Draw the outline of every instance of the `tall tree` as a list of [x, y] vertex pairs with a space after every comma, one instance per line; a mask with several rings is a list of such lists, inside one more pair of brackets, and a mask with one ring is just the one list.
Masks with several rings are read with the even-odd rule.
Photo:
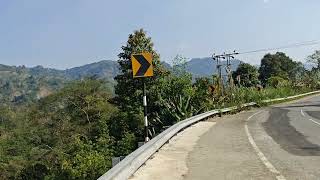
[[257, 84], [258, 84], [259, 80], [258, 79], [258, 69], [254, 66], [251, 65], [247, 63], [243, 63], [239, 65], [237, 69], [233, 74], [234, 78], [237, 79], [237, 78], [235, 77], [240, 76], [240, 82], [237, 83], [239, 83], [243, 86], [247, 87], [251, 87]]
[[[167, 74], [167, 71], [161, 66], [159, 55], [155, 52], [151, 38], [147, 36], [145, 31], [142, 29], [136, 31], [132, 34], [130, 34], [126, 45], [122, 47], [122, 52], [118, 55], [119, 59], [118, 61], [121, 74], [115, 77], [117, 84], [115, 87], [116, 98], [115, 96], [114, 101], [118, 106], [121, 111], [126, 113], [126, 115], [135, 126], [140, 123], [141, 126], [143, 123], [141, 116], [142, 114], [142, 98], [143, 78], [133, 78], [131, 66], [132, 66], [130, 58], [132, 54], [144, 52], [148, 52], [152, 53], [153, 57], [153, 63], [154, 77], [144, 78], [147, 88], [147, 92], [149, 112], [151, 117], [150, 120], [153, 120], [152, 116], [160, 110], [158, 102], [159, 102], [159, 98], [156, 93], [157, 89], [157, 84], [159, 84], [159, 79]], [[136, 129], [134, 131], [139, 131], [139, 127], [131, 127]]]
[[295, 74], [299, 68], [298, 67], [302, 64], [294, 61], [284, 53], [282, 52], [278, 52], [274, 54], [266, 54], [261, 61], [261, 65], [259, 71], [260, 75], [259, 78], [264, 85], [267, 82], [269, 78], [273, 76], [277, 76], [282, 78], [284, 79], [288, 79], [292, 80], [295, 76]]

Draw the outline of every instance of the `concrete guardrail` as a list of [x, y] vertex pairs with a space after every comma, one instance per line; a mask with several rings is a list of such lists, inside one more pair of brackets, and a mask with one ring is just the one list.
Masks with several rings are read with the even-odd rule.
[[[180, 131], [192, 125], [209, 117], [220, 113], [224, 113], [236, 110], [241, 110], [241, 108], [254, 106], [258, 104], [252, 101], [251, 103], [247, 103], [240, 106], [236, 106], [222, 109], [209, 111], [189, 118], [185, 120], [179, 122], [173, 125], [167, 129], [133, 152], [127, 156], [115, 166], [105, 173], [105, 174], [98, 178], [98, 180], [123, 180], [127, 179], [137, 171], [147, 160], [167, 142]], [[284, 98], [280, 98], [261, 101], [267, 103], [280, 101], [293, 99], [298, 98], [304, 96], [320, 93], [320, 90], [311, 92]]]

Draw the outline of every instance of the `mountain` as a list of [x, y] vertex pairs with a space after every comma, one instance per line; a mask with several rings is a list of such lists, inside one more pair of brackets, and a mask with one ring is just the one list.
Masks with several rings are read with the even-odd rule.
[[117, 61], [105, 60], [99, 62], [86, 65], [65, 70], [60, 70], [49, 68], [45, 68], [41, 66], [37, 66], [29, 68], [24, 66], [14, 66], [0, 65], [0, 102], [15, 103], [20, 103], [32, 101], [48, 95], [64, 86], [68, 81], [73, 80], [78, 80], [87, 77], [95, 77], [100, 79], [104, 79], [111, 83], [112, 87], [114, 82], [113, 78], [119, 73]]
[[[79, 80], [88, 77], [93, 77], [107, 80], [112, 88], [114, 84], [114, 77], [119, 74], [118, 64], [116, 61], [106, 60], [101, 61], [85, 65], [64, 70], [59, 70], [51, 68], [46, 68], [41, 66], [37, 66], [29, 68], [24, 66], [14, 66], [0, 65], [0, 102], [11, 102], [18, 103], [31, 101], [46, 96], [64, 86], [64, 84], [72, 80]], [[194, 78], [204, 76], [209, 76], [217, 73], [216, 62], [209, 58], [193, 58], [185, 65], [188, 72], [192, 73]], [[237, 60], [233, 60], [231, 66], [234, 71], [242, 61]], [[172, 69], [171, 65], [163, 61], [161, 65], [170, 70]], [[226, 62], [223, 60], [223, 75], [226, 75], [225, 68]]]
[[105, 60], [101, 61], [85, 65], [79, 67], [75, 67], [70, 69], [65, 70], [65, 73], [68, 78], [73, 79], [81, 79], [85, 77], [89, 77], [94, 76], [98, 78], [104, 78], [110, 81], [112, 81], [115, 76], [119, 74], [119, 70], [118, 63], [115, 61], [108, 60]]
[[172, 68], [172, 67], [169, 63], [162, 61], [161, 63], [163, 67], [169, 70], [173, 69]]
[[52, 92], [62, 87], [66, 80], [66, 79], [61, 71], [52, 69], [47, 69], [39, 66], [32, 68], [27, 68], [24, 66], [12, 66], [0, 65], [0, 102], [4, 103], [5, 102], [9, 103], [12, 102], [18, 103], [32, 101], [40, 98], [46, 96]]
[[[119, 73], [118, 64], [116, 61], [106, 60], [88, 64], [81, 66], [68, 69], [64, 70], [60, 70], [49, 68], [45, 68], [41, 66], [37, 66], [29, 68], [22, 66], [22, 68], [25, 68], [31, 75], [44, 77], [45, 76], [54, 76], [63, 77], [68, 80], [78, 80], [87, 77], [93, 77], [105, 79], [111, 81], [112, 81], [115, 76]], [[11, 66], [12, 71], [15, 67], [15, 66]]]
[[[207, 57], [205, 58], [194, 58], [187, 62], [186, 66], [186, 70], [191, 73], [192, 73], [194, 77], [210, 76], [213, 74], [217, 74], [218, 72], [217, 66], [217, 62], [212, 59], [213, 58]], [[239, 60], [235, 59], [231, 61], [231, 70], [234, 71], [236, 70], [240, 63], [243, 63]], [[225, 68], [227, 64], [226, 60], [221, 62], [222, 66], [222, 75], [226, 75], [226, 71]]]

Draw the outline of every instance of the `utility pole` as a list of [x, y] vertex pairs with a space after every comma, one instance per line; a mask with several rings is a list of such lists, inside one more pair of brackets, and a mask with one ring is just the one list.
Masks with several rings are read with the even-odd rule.
[[222, 66], [221, 62], [221, 58], [225, 58], [221, 55], [219, 55], [213, 54], [212, 57], [212, 59], [216, 61], [216, 67], [218, 71], [218, 82], [219, 90], [222, 96], [224, 95], [224, 89], [223, 85], [222, 72], [221, 68]]
[[217, 64], [218, 73], [219, 79], [219, 86], [221, 93], [222, 97], [224, 94], [224, 87], [222, 75], [222, 69], [221, 59], [226, 59], [227, 62], [226, 67], [227, 76], [228, 80], [227, 79], [229, 87], [232, 88], [233, 86], [232, 72], [231, 67], [231, 60], [235, 58], [234, 56], [238, 54], [240, 54], [235, 51], [231, 52], [233, 53], [224, 53], [220, 55], [213, 54], [212, 56], [213, 60], [216, 60]]
[[234, 84], [232, 76], [231, 61], [231, 60], [235, 58], [235, 55], [239, 54], [238, 52], [234, 51], [231, 53], [226, 53], [228, 54], [224, 53], [224, 54], [227, 61], [227, 63], [226, 70], [228, 79], [229, 87], [232, 88], [233, 88]]

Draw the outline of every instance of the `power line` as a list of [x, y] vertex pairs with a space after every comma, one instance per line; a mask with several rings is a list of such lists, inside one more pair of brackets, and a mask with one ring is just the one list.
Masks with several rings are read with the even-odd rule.
[[260, 52], [270, 51], [286, 49], [300, 47], [305, 46], [309, 46], [313, 45], [320, 44], [320, 41], [314, 40], [312, 41], [306, 41], [298, 43], [288, 45], [284, 46], [282, 46], [274, 48], [268, 48], [255, 50], [242, 52], [241, 52], [236, 55], [243, 54], [248, 54]]
[[314, 41], [305, 41], [297, 43], [287, 45], [274, 48], [268, 48], [255, 50], [249, 51], [240, 52], [234, 51], [231, 53], [226, 53], [220, 54], [218, 55], [214, 53], [212, 56], [212, 59], [216, 61], [216, 65], [218, 70], [219, 82], [219, 88], [222, 95], [224, 94], [224, 88], [222, 75], [222, 71], [221, 67], [222, 67], [221, 61], [222, 59], [226, 59], [227, 63], [227, 67], [226, 68], [229, 85], [231, 88], [233, 85], [233, 80], [231, 76], [231, 60], [233, 60], [234, 59], [236, 55], [247, 54], [255, 53], [260, 52], [271, 51], [284, 49], [295, 48], [305, 46], [309, 46], [313, 45], [320, 44], [320, 41], [316, 40], [312, 40]]

